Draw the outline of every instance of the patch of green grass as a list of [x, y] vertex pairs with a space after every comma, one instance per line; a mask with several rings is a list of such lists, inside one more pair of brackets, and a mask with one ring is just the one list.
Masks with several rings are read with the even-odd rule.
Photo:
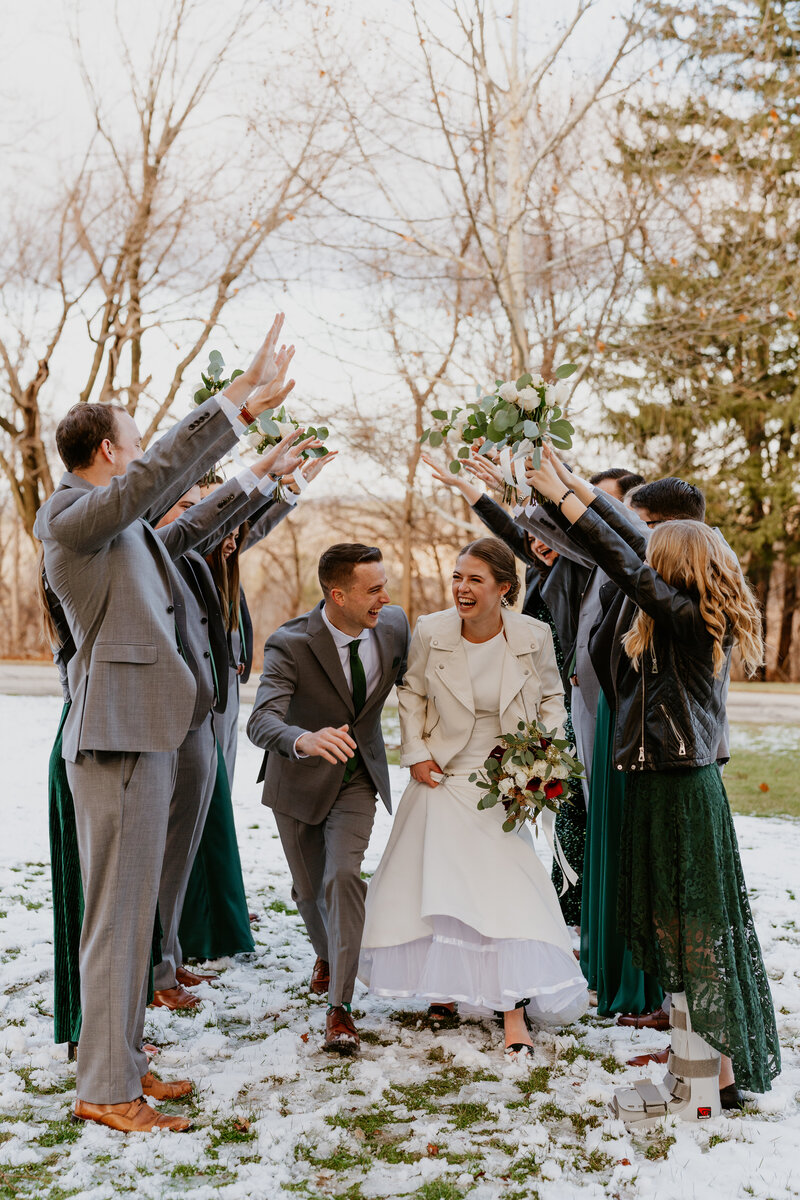
[[594, 1114], [586, 1116], [576, 1112], [568, 1114], [573, 1127], [578, 1135], [583, 1136], [587, 1128], [595, 1128], [599, 1126], [600, 1122], [599, 1118]]
[[305, 1161], [318, 1170], [347, 1171], [357, 1167], [368, 1165], [371, 1160], [368, 1154], [356, 1154], [340, 1143], [332, 1153], [324, 1157], [317, 1156], [311, 1146], [298, 1145], [295, 1149], [295, 1160], [300, 1161]]
[[609, 1053], [600, 1059], [600, 1064], [605, 1071], [611, 1074], [625, 1070], [625, 1065], [620, 1063], [614, 1055]]
[[584, 1046], [570, 1046], [564, 1053], [563, 1058], [565, 1062], [571, 1065], [580, 1057], [590, 1060], [598, 1058], [597, 1053]]
[[575, 1163], [576, 1168], [593, 1173], [597, 1173], [609, 1170], [613, 1165], [613, 1159], [598, 1148], [594, 1148], [588, 1155], [584, 1154]]
[[645, 1151], [645, 1157], [651, 1161], [666, 1159], [672, 1146], [676, 1140], [674, 1136], [663, 1134], [658, 1134]]
[[226, 1166], [213, 1162], [204, 1164], [190, 1163], [177, 1164], [171, 1171], [171, 1177], [178, 1179], [197, 1181], [207, 1179], [213, 1179], [216, 1187], [236, 1182], [236, 1174]]
[[80, 1139], [82, 1128], [68, 1119], [63, 1121], [48, 1121], [46, 1132], [40, 1135], [36, 1140], [39, 1145], [49, 1147], [64, 1143], [72, 1143]]
[[59, 1081], [47, 1086], [40, 1086], [32, 1081], [33, 1068], [25, 1067], [17, 1068], [17, 1073], [24, 1082], [24, 1089], [26, 1093], [38, 1095], [58, 1095], [73, 1091], [75, 1087], [74, 1077]]
[[287, 905], [286, 903], [279, 899], [275, 899], [267, 905], [267, 910], [289, 916], [298, 915], [298, 910]]
[[540, 1166], [534, 1153], [526, 1155], [514, 1162], [508, 1171], [508, 1177], [514, 1182], [519, 1183], [523, 1183], [527, 1182], [529, 1178], [534, 1177], [540, 1173]]
[[231, 1117], [211, 1130], [210, 1139], [211, 1147], [215, 1148], [223, 1144], [236, 1143], [246, 1143], [254, 1140], [257, 1136], [255, 1130], [251, 1129], [250, 1122], [247, 1118]]
[[714, 1134], [709, 1137], [708, 1148], [710, 1149], [718, 1145], [729, 1141], [729, 1138], [718, 1134]]
[[549, 1088], [550, 1072], [550, 1068], [544, 1066], [540, 1066], [532, 1069], [526, 1079], [515, 1082], [515, 1086], [525, 1095], [529, 1095], [541, 1092], [547, 1092]]
[[730, 763], [725, 767], [723, 780], [733, 811], [749, 815], [766, 816], [786, 815], [800, 818], [800, 795], [797, 788], [797, 747], [794, 741], [785, 748], [771, 747], [766, 755], [763, 747], [737, 747], [732, 750]]
[[481, 1082], [498, 1082], [498, 1077], [488, 1072], [481, 1071], [473, 1072], [464, 1067], [445, 1067], [441, 1072], [431, 1075], [422, 1081], [410, 1084], [395, 1084], [383, 1094], [388, 1104], [404, 1104], [410, 1110], [436, 1111], [436, 1106], [433, 1101], [460, 1089], [467, 1084]]
[[455, 1129], [465, 1129], [479, 1123], [495, 1122], [498, 1117], [490, 1110], [486, 1104], [478, 1102], [465, 1102], [450, 1105], [447, 1110], [453, 1119]]
[[536, 1110], [539, 1118], [543, 1120], [548, 1120], [556, 1122], [562, 1120], [566, 1117], [565, 1111], [552, 1101], [548, 1101]]
[[428, 1182], [410, 1195], [416, 1200], [462, 1200], [465, 1194], [454, 1184], [443, 1179]]

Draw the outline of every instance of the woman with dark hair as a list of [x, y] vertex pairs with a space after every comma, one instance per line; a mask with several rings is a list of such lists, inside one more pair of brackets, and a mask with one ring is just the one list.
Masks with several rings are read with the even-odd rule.
[[[495, 536], [501, 539], [526, 567], [522, 613], [550, 625], [557, 665], [565, 688], [564, 699], [567, 714], [563, 736], [575, 746], [570, 705], [569, 665], [577, 629], [577, 615], [590, 570], [566, 558], [523, 529], [505, 508], [490, 496], [464, 472], [455, 475], [423, 453], [423, 458], [438, 483], [459, 491], [476, 514]], [[583, 872], [587, 819], [583, 785], [579, 779], [570, 782], [570, 802], [562, 805], [556, 817], [555, 832], [567, 861], [577, 877], [575, 882], [564, 888], [564, 875], [555, 857], [552, 865], [551, 876], [565, 921], [579, 930], [581, 923]]]
[[503, 833], [503, 808], [477, 809], [480, 793], [468, 776], [481, 768], [502, 735], [516, 729], [519, 721], [539, 720], [548, 728], [563, 728], [566, 714], [550, 629], [541, 622], [509, 610], [520, 588], [513, 553], [496, 538], [482, 538], [463, 548], [456, 561], [452, 585], [455, 608], [420, 617], [413, 636], [405, 679], [398, 689], [403, 765], [411, 767], [412, 780], [403, 795], [385, 853], [369, 888], [359, 976], [376, 995], [427, 998], [433, 1015], [442, 1015], [457, 1000], [476, 1009], [502, 1012], [507, 1053], [513, 1058], [533, 1053], [527, 1015], [544, 1024], [563, 1024], [579, 1018], [587, 1004], [586, 984], [576, 964], [553, 886], [527, 833]]

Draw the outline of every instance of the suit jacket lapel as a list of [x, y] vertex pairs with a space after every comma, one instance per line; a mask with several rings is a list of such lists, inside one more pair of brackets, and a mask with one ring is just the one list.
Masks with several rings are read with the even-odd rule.
[[500, 700], [499, 707], [501, 718], [531, 678], [531, 670], [522, 666], [520, 656], [528, 654], [539, 648], [542, 643], [542, 634], [525, 622], [521, 627], [514, 618], [517, 614], [510, 614], [503, 611], [504, 632], [503, 655], [501, 677]]
[[321, 605], [311, 613], [308, 624], [309, 636], [309, 646], [325, 672], [355, 717], [355, 711], [352, 693], [346, 680], [337, 648], [329, 631], [321, 617]]

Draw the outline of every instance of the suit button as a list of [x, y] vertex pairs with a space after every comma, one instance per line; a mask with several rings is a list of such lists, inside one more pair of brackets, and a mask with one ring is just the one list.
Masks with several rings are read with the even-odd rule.
[[438, 640], [434, 639], [432, 642], [432, 643], [434, 646], [438, 646]]
[[208, 659], [209, 658], [211, 657], [210, 652], [211, 651], [205, 651], [204, 654], [204, 658]]
[[170, 614], [174, 612], [174, 606], [170, 605], [169, 605], [166, 610]]
[[208, 618], [206, 617], [201, 617], [201, 623], [204, 624], [208, 623]]
[[527, 669], [526, 668], [523, 672], [524, 675], [529, 675], [530, 673], [531, 672]]
[[441, 663], [437, 665], [437, 669], [442, 670], [440, 669], [444, 669], [444, 664]]

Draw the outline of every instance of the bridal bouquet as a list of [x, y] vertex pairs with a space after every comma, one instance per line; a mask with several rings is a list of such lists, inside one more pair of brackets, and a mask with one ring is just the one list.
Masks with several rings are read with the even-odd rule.
[[502, 827], [505, 832], [513, 832], [527, 820], [534, 825], [540, 812], [546, 808], [556, 813], [563, 803], [568, 802], [569, 781], [583, 777], [583, 766], [568, 750], [569, 742], [555, 737], [555, 731], [549, 733], [537, 720], [527, 724], [520, 720], [517, 734], [504, 734], [485, 762], [483, 770], [468, 777], [483, 792], [476, 807], [483, 809], [494, 807], [500, 801], [508, 813]]
[[[247, 443], [260, 456], [274, 446], [293, 429], [300, 429], [300, 423], [286, 414], [285, 408], [281, 407], [279, 413], [262, 413], [247, 429]], [[223, 378], [225, 364], [220, 351], [212, 350], [209, 356], [209, 362], [205, 372], [201, 372], [202, 386], [194, 393], [193, 400], [197, 406], [224, 389], [243, 372], [237, 369], [232, 372], [229, 378]], [[305, 435], [324, 441], [329, 435], [328, 428], [304, 426]], [[303, 451], [303, 459], [325, 457], [329, 452], [325, 445]]]
[[469, 458], [473, 443], [483, 438], [480, 453], [486, 454], [493, 450], [499, 451], [499, 461], [506, 488], [506, 499], [510, 501], [513, 491], [528, 497], [531, 491], [524, 474], [524, 459], [531, 455], [535, 469], [541, 465], [542, 447], [545, 437], [561, 450], [571, 447], [574, 428], [563, 415], [563, 407], [571, 392], [566, 380], [578, 369], [576, 365], [567, 363], [556, 369], [554, 383], [546, 382], [541, 376], [526, 372], [515, 381], [496, 380], [494, 390], [482, 396], [482, 388], [477, 389], [478, 400], [463, 408], [455, 408], [449, 413], [439, 408], [430, 413], [439, 425], [424, 430], [420, 440], [435, 448], [446, 442], [462, 442], [448, 468], [455, 474], [461, 470], [462, 461]]

